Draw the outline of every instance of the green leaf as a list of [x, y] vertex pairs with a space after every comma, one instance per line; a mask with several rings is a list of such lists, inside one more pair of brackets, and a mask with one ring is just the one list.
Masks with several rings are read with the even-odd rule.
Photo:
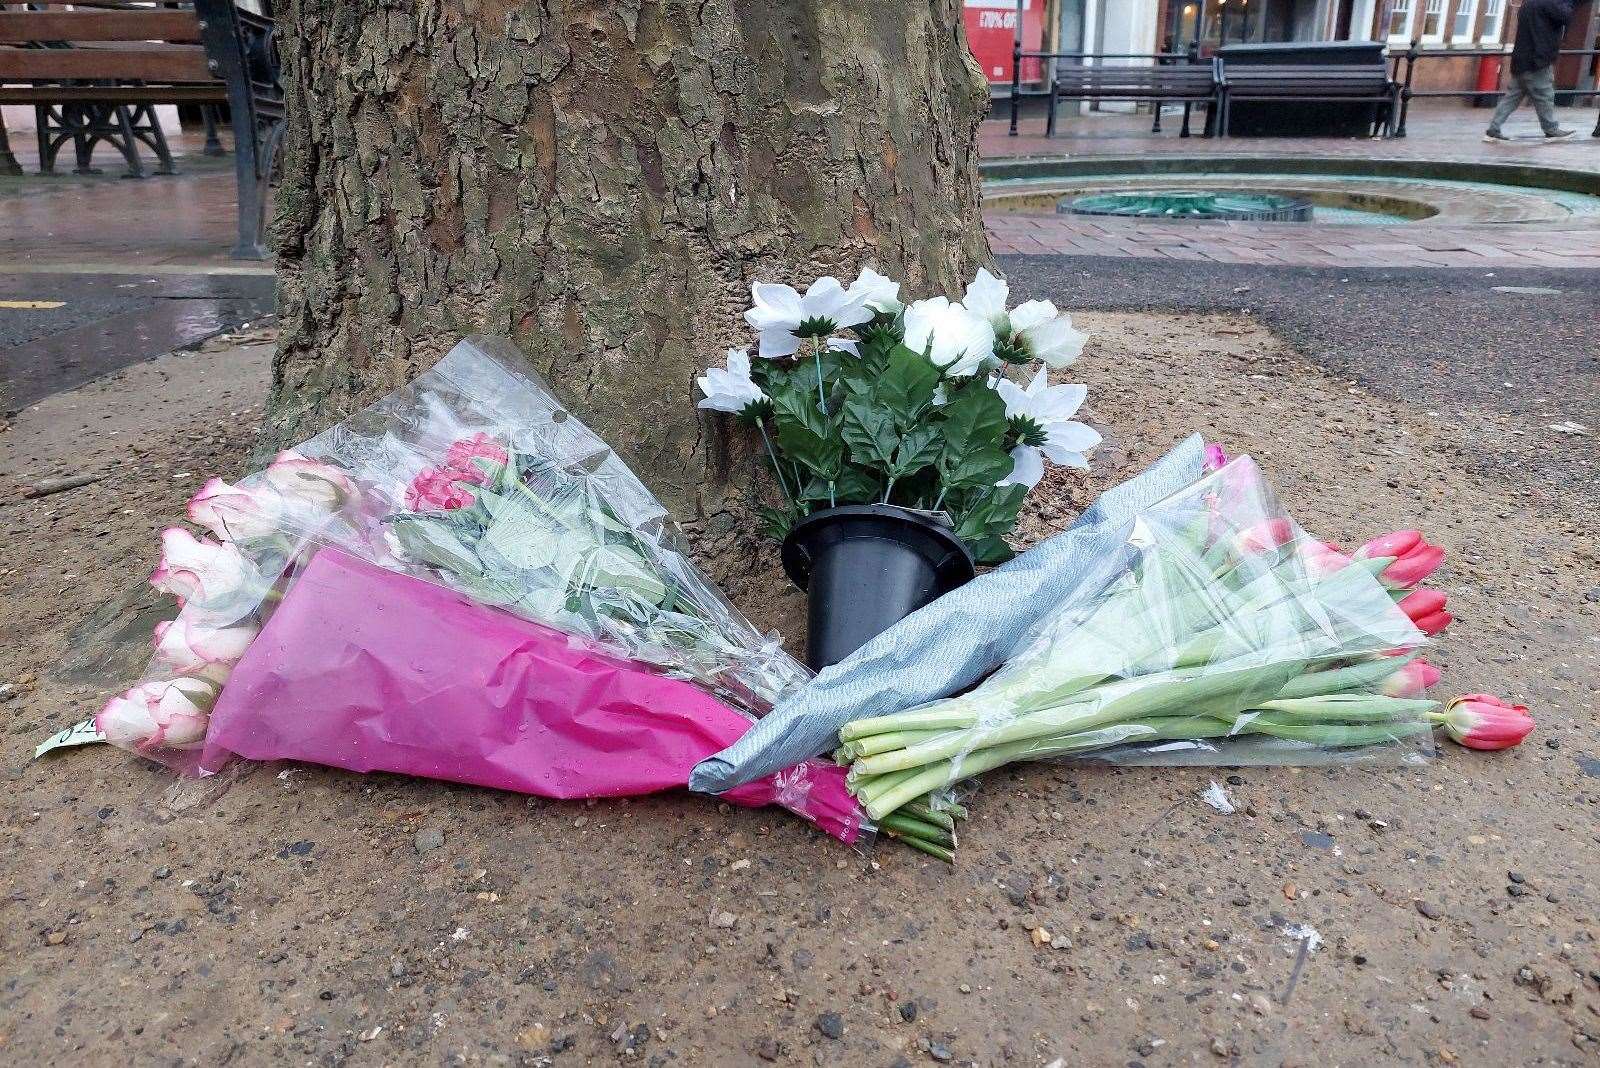
[[764, 505], [757, 505], [757, 511], [762, 521], [762, 530], [767, 536], [780, 541], [787, 537], [797, 518], [797, 511], [793, 508], [780, 509]]
[[939, 369], [927, 358], [898, 343], [890, 349], [886, 364], [878, 380], [875, 395], [878, 404], [894, 416], [898, 427], [903, 431], [915, 425], [931, 403], [941, 377]]
[[974, 543], [989, 537], [1009, 534], [1015, 527], [1019, 510], [1029, 488], [1024, 486], [1009, 486], [1000, 488], [978, 491], [967, 495], [958, 511], [959, 516], [955, 532], [966, 541]]
[[883, 479], [877, 471], [852, 464], [846, 467], [835, 485], [835, 499], [839, 505], [850, 504], [878, 503], [882, 495]]
[[942, 445], [939, 429], [930, 425], [921, 425], [911, 429], [902, 437], [890, 468], [890, 474], [898, 480], [925, 468], [938, 458]]
[[1014, 556], [1015, 552], [1005, 540], [998, 536], [992, 536], [970, 545], [976, 564], [991, 566], [1006, 562]]
[[890, 465], [899, 442], [893, 417], [889, 412], [862, 401], [853, 400], [845, 402], [842, 426], [842, 438], [851, 447], [852, 459], [856, 462], [884, 466]]
[[1002, 446], [1007, 427], [1004, 403], [995, 392], [980, 384], [971, 384], [956, 393], [945, 407], [945, 418], [941, 425], [945, 445], [939, 459], [940, 471], [948, 487], [973, 486], [990, 486], [1011, 472], [1013, 462]]
[[482, 574], [482, 564], [476, 554], [450, 522], [427, 516], [397, 515], [390, 517], [391, 528], [405, 555], [417, 562], [455, 574], [476, 576]]
[[842, 471], [845, 446], [832, 422], [818, 409], [816, 392], [805, 392], [797, 388], [797, 383], [791, 382], [773, 397], [777, 445], [784, 455], [824, 479], [837, 479]]

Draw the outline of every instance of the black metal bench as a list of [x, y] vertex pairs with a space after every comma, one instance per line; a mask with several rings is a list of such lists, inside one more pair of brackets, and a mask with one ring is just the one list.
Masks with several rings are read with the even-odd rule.
[[232, 0], [194, 0], [153, 7], [117, 0], [72, 5], [0, 3], [0, 103], [36, 105], [41, 173], [52, 172], [58, 152], [72, 142], [80, 171], [88, 171], [95, 146], [105, 141], [123, 154], [130, 176], [143, 177], [139, 145], [156, 153], [159, 174], [173, 172], [173, 160], [152, 107], [157, 104], [229, 105], [233, 125], [238, 196], [238, 242], [232, 252], [238, 258], [265, 258], [260, 241], [272, 164], [281, 135], [283, 109], [269, 0], [259, 0], [260, 12], [236, 7]]
[[[1158, 130], [1160, 108], [1167, 103], [1185, 104], [1183, 125], [1179, 136], [1189, 137], [1190, 107], [1198, 102], [1214, 106], [1217, 100], [1218, 70], [1214, 59], [1191, 63], [1188, 56], [1180, 53], [1141, 57], [1158, 61], [1154, 66], [1115, 66], [1057, 62], [1050, 84], [1046, 131], [1047, 137], [1055, 134], [1058, 101], [1064, 98], [1097, 101], [1149, 101], [1156, 105]], [[1071, 58], [1088, 59], [1121, 58], [1085, 54]]]
[[1400, 87], [1390, 76], [1387, 64], [1381, 62], [1372, 65], [1250, 64], [1219, 60], [1220, 117], [1217, 127], [1220, 136], [1228, 136], [1231, 106], [1235, 102], [1371, 103], [1375, 106], [1371, 131], [1392, 135], [1400, 98]]

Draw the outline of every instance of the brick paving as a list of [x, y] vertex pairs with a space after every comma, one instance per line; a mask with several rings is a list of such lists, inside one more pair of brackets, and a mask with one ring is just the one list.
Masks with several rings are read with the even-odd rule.
[[[992, 210], [985, 217], [995, 254], [1121, 256], [1220, 263], [1350, 267], [1516, 267], [1600, 268], [1600, 215], [1534, 223], [1447, 222], [1382, 225], [1153, 221]], [[1596, 122], [1594, 110], [1562, 109], [1562, 122], [1581, 134], [1569, 142], [1492, 145], [1480, 141], [1487, 112], [1448, 105], [1413, 108], [1406, 139], [1322, 138], [1180, 139], [1175, 121], [1163, 122], [1167, 133], [1150, 134], [1150, 117], [1123, 114], [1077, 117], [1061, 122], [1057, 138], [1042, 137], [1043, 116], [1024, 116], [1020, 137], [1008, 137], [1006, 119], [986, 121], [979, 137], [985, 159], [1030, 156], [1129, 158], [1157, 155], [1203, 159], [1208, 156], [1369, 158], [1373, 157], [1527, 164], [1600, 174], [1600, 140], [1587, 137]], [[1524, 125], [1537, 129], [1530, 112], [1507, 123], [1513, 135]]]

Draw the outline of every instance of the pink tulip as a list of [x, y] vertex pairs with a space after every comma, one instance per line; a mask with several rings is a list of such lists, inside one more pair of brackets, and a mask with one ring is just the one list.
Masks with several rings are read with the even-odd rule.
[[1296, 536], [1293, 525], [1289, 520], [1281, 518], [1262, 521], [1240, 531], [1235, 540], [1235, 544], [1240, 552], [1250, 554], [1267, 552], [1292, 542]]
[[428, 468], [419, 473], [412, 481], [406, 492], [406, 505], [409, 510], [417, 512], [455, 509], [472, 505], [475, 499], [474, 495], [459, 483], [468, 481], [460, 471], [436, 468]]
[[188, 504], [187, 515], [192, 522], [210, 529], [222, 540], [230, 542], [246, 542], [269, 537], [279, 532], [283, 510], [280, 495], [267, 484], [250, 489], [233, 486], [216, 477], [205, 483]]
[[168, 528], [162, 532], [162, 558], [149, 580], [152, 586], [179, 599], [180, 605], [191, 602], [203, 610], [217, 611], [242, 605], [244, 599], [259, 596], [264, 590], [264, 583], [254, 565], [244, 559], [238, 548], [231, 543], [219, 544], [198, 539], [182, 528]]
[[215, 627], [184, 615], [172, 621], [160, 623], [154, 628], [156, 657], [179, 675], [202, 677], [221, 684], [259, 632], [259, 628], [252, 623], [242, 623], [231, 626]]
[[219, 691], [216, 683], [201, 679], [183, 678], [169, 681], [157, 680], [146, 681], [109, 700], [94, 717], [95, 727], [111, 744], [139, 750], [196, 748], [204, 740], [210, 711]]
[[1387, 534], [1368, 542], [1357, 551], [1357, 559], [1371, 559], [1394, 558], [1379, 575], [1380, 580], [1389, 589], [1409, 589], [1415, 587], [1431, 575], [1443, 562], [1445, 555], [1444, 548], [1428, 543], [1419, 531], [1405, 530]]
[[1227, 454], [1223, 446], [1217, 443], [1206, 443], [1204, 451], [1204, 461], [1203, 472], [1209, 474], [1219, 470], [1226, 466], [1229, 461]]
[[342, 469], [332, 464], [309, 459], [293, 451], [283, 451], [278, 454], [262, 474], [265, 481], [284, 495], [299, 503], [327, 511], [337, 510], [356, 493], [355, 484]]
[[1424, 540], [1420, 531], [1412, 530], [1401, 530], [1385, 534], [1370, 540], [1359, 548], [1356, 553], [1357, 559], [1369, 559], [1381, 557], [1399, 557], [1404, 555]]
[[1334, 544], [1311, 539], [1297, 545], [1297, 551], [1308, 576], [1314, 579], [1322, 579], [1347, 567], [1352, 561]]
[[1398, 602], [1399, 606], [1420, 630], [1429, 635], [1435, 635], [1445, 630], [1454, 619], [1445, 609], [1447, 599], [1445, 593], [1430, 589], [1420, 589], [1412, 592]]
[[509, 457], [507, 450], [488, 434], [481, 433], [458, 440], [451, 445], [445, 455], [444, 466], [460, 471], [472, 471], [482, 476], [482, 469], [472, 461], [482, 458], [501, 465], [508, 463]]
[[1402, 698], [1414, 698], [1422, 696], [1430, 687], [1436, 684], [1441, 676], [1439, 669], [1422, 659], [1416, 659], [1405, 664], [1381, 684], [1379, 688], [1380, 692], [1386, 696]]
[[1513, 705], [1493, 695], [1481, 694], [1466, 694], [1452, 700], [1443, 712], [1441, 721], [1452, 740], [1466, 747], [1483, 750], [1503, 749], [1518, 745], [1534, 728], [1534, 721], [1526, 706]]

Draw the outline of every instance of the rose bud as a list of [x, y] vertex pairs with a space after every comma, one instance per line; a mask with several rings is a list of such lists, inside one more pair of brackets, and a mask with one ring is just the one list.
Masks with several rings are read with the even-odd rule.
[[1429, 635], [1435, 635], [1444, 631], [1453, 621], [1453, 617], [1445, 609], [1447, 599], [1445, 593], [1430, 589], [1421, 589], [1412, 592], [1398, 602], [1399, 606], [1419, 629]]
[[284, 451], [279, 453], [263, 473], [265, 480], [281, 493], [302, 504], [328, 511], [337, 510], [356, 493], [356, 487], [346, 473], [336, 465], [308, 459], [292, 451]]
[[449, 510], [470, 506], [475, 500], [473, 493], [460, 483], [469, 482], [459, 471], [436, 468], [426, 468], [415, 477], [406, 490], [405, 501], [407, 509], [417, 512]]
[[1534, 728], [1534, 721], [1526, 706], [1510, 704], [1495, 696], [1484, 694], [1467, 694], [1453, 699], [1438, 717], [1452, 740], [1466, 747], [1483, 750], [1503, 749], [1518, 745]]
[[232, 626], [216, 627], [181, 616], [175, 620], [158, 624], [155, 629], [155, 649], [157, 658], [180, 675], [202, 677], [221, 684], [259, 632], [259, 627], [252, 623], [240, 623]]
[[216, 684], [203, 679], [185, 678], [170, 681], [154, 680], [141, 683], [107, 702], [94, 718], [95, 727], [110, 743], [126, 748], [146, 750], [165, 748], [177, 749], [194, 748], [204, 740], [210, 711], [219, 691]]
[[1436, 684], [1441, 676], [1440, 670], [1421, 658], [1408, 662], [1380, 684], [1379, 692], [1386, 696], [1401, 698], [1414, 698], [1421, 697], [1427, 689]]
[[249, 489], [233, 486], [220, 479], [214, 478], [204, 484], [201, 489], [189, 502], [187, 515], [192, 522], [210, 529], [222, 540], [232, 542], [247, 542], [267, 538], [279, 533], [283, 509], [279, 493], [268, 484]]
[[154, 588], [179, 598], [180, 604], [193, 602], [201, 610], [220, 612], [233, 607], [242, 607], [245, 599], [258, 598], [263, 593], [265, 584], [255, 566], [244, 558], [236, 546], [231, 543], [219, 544], [198, 539], [182, 528], [169, 528], [162, 533], [163, 558], [149, 580]]
[[460, 472], [472, 472], [472, 477], [463, 476], [463, 480], [480, 482], [486, 478], [483, 468], [472, 461], [481, 459], [490, 461], [497, 465], [505, 465], [509, 460], [509, 453], [495, 439], [486, 433], [479, 433], [470, 437], [456, 440], [445, 453], [444, 466]]

